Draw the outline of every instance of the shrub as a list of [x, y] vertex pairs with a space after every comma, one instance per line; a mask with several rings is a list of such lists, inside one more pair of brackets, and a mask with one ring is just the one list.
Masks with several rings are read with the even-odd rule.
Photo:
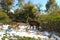
[[0, 22], [4, 23], [8, 23], [10, 20], [9, 21], [9, 17], [5, 12], [1, 11], [0, 12]]
[[49, 31], [54, 32], [52, 31], [60, 33], [60, 14], [56, 12], [52, 12], [52, 13], [45, 15], [41, 15], [39, 21], [40, 19], [40, 25], [41, 23], [42, 30], [47, 31]]

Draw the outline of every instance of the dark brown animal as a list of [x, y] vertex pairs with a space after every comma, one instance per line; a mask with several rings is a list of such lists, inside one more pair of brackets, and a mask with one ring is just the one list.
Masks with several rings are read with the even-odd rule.
[[33, 26], [33, 29], [35, 25], [36, 26], [36, 30], [41, 30], [39, 29], [40, 23], [36, 21], [29, 21], [30, 27]]

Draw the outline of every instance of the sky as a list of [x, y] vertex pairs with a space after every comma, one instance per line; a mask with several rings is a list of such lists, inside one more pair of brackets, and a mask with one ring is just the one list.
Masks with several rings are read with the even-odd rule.
[[[48, 0], [30, 0], [33, 4], [42, 4], [42, 5], [41, 9], [44, 10], [46, 10], [45, 5], [46, 4]], [[59, 6], [60, 4], [60, 0], [56, 0], [56, 2]], [[18, 2], [19, 1], [15, 0], [14, 3], [15, 6]], [[17, 6], [12, 9], [14, 9], [18, 8], [18, 6]], [[29, 0], [25, 0], [25, 2], [28, 2]]]

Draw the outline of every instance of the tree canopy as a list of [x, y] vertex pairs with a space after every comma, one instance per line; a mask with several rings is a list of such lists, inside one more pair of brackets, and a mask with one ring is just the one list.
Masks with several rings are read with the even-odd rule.
[[7, 13], [9, 12], [7, 11], [9, 11], [11, 6], [9, 6], [13, 4], [13, 0], [7, 0], [9, 1], [5, 0], [1, 0], [0, 4], [2, 8], [3, 11]]

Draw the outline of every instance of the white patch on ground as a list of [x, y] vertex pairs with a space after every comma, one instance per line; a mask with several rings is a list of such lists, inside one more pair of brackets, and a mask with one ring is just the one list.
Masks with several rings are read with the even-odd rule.
[[[6, 31], [7, 30], [9, 25], [3, 25], [3, 26], [0, 26], [0, 29], [2, 27], [3, 29], [4, 30], [0, 32], [0, 39], [4, 36], [2, 35], [6, 33], [4, 32], [8, 32], [7, 33], [11, 35], [9, 36], [14, 36], [12, 35], [18, 36], [16, 35], [20, 36], [31, 37], [38, 38], [36, 39], [41, 38], [43, 40], [45, 39], [48, 40], [48, 37], [43, 35], [44, 34], [38, 34], [40, 35], [36, 34], [36, 31], [28, 30], [29, 32], [30, 33], [26, 32], [26, 28], [29, 26], [24, 26], [24, 25], [19, 27], [21, 28], [17, 31], [12, 29], [10, 31]], [[45, 32], [45, 34], [49, 35], [49, 34]]]

